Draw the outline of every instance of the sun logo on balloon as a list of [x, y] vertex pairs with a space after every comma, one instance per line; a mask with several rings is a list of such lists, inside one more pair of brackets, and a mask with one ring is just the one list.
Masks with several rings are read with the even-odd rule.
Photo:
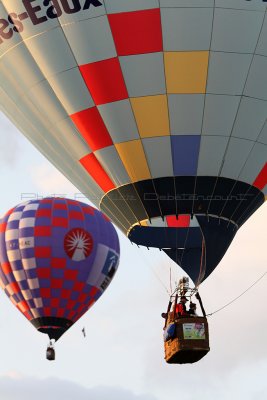
[[81, 228], [74, 228], [67, 233], [64, 240], [64, 247], [65, 251], [69, 258], [70, 258], [74, 261], [82, 261], [86, 259], [91, 253], [93, 248], [93, 241], [92, 237], [88, 232]]

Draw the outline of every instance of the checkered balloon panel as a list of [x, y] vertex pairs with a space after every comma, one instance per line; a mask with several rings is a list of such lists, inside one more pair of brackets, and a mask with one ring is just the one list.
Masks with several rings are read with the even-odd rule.
[[5, 292], [12, 302], [25, 316], [29, 320], [47, 317], [63, 318], [75, 322], [89, 309], [102, 294], [112, 279], [117, 269], [119, 258], [119, 243], [116, 231], [106, 217], [95, 209], [85, 204], [72, 200], [60, 198], [47, 198], [40, 200], [33, 200], [18, 206], [8, 212], [0, 221], [0, 283]]

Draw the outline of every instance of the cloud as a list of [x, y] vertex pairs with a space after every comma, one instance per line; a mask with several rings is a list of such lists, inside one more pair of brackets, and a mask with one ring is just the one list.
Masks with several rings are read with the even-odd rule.
[[82, 400], [158, 400], [154, 396], [147, 394], [136, 394], [130, 391], [120, 387], [113, 387], [99, 386], [91, 388], [87, 388], [67, 380], [53, 378], [41, 379], [30, 377], [19, 377], [18, 372], [16, 377], [10, 377], [9, 372], [8, 375], [0, 378], [0, 393], [1, 399], [10, 400], [36, 400], [38, 397], [38, 400], [56, 400], [60, 399], [69, 400], [77, 399]]
[[[179, 398], [186, 400], [204, 399], [207, 400], [229, 400], [236, 399], [249, 400], [263, 399], [267, 398], [267, 383], [266, 379], [267, 369], [267, 359], [260, 361], [256, 360], [244, 360], [241, 364], [235, 365], [234, 360], [235, 356], [229, 358], [228, 342], [222, 339], [220, 344], [225, 353], [215, 357], [210, 354], [198, 363], [190, 365], [169, 365], [161, 363], [157, 359], [157, 368], [154, 359], [150, 358], [150, 370], [147, 375], [147, 390], [152, 393], [156, 393], [160, 399], [172, 399], [175, 393], [179, 394]], [[247, 342], [243, 349], [244, 355], [249, 346], [254, 347], [253, 343]], [[221, 364], [227, 362], [228, 368], [221, 369]], [[264, 345], [262, 342], [262, 350], [264, 353]], [[211, 353], [215, 350], [211, 348]]]

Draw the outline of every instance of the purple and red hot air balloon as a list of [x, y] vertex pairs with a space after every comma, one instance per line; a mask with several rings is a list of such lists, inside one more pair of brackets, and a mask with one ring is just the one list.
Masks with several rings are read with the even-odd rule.
[[39, 331], [48, 334], [51, 340], [57, 340], [92, 306], [105, 290], [111, 281], [117, 269], [119, 260], [119, 241], [116, 231], [110, 222], [102, 213], [88, 205], [76, 201], [63, 198], [46, 198], [39, 200], [33, 200], [19, 205], [5, 214], [0, 221], [0, 284], [12, 302]]

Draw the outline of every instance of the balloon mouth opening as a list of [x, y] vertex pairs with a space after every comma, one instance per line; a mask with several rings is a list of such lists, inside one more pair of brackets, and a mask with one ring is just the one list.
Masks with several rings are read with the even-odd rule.
[[36, 318], [32, 320], [31, 321], [31, 322], [39, 332], [46, 334], [49, 336], [50, 340], [54, 339], [56, 342], [73, 324], [73, 322], [69, 320], [64, 318], [50, 317], [44, 317], [40, 318]]

